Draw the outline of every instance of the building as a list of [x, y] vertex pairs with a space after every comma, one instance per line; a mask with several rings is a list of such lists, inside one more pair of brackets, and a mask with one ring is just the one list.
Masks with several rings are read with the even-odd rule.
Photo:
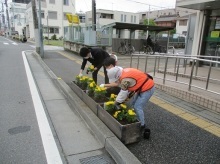
[[[66, 0], [60, 1], [62, 0], [51, 0], [47, 1], [45, 0], [41, 0], [41, 14], [43, 30], [43, 36], [50, 39], [55, 34], [57, 39], [62, 38], [64, 35], [64, 28], [65, 26], [69, 26], [69, 23], [66, 17], [66, 13], [75, 14], [75, 10], [74, 5], [75, 7], [75, 1]], [[34, 25], [32, 11], [32, 6], [30, 2], [27, 6], [26, 14], [26, 24], [25, 28], [26, 34], [28, 38], [35, 38], [34, 35]], [[37, 7], [38, 9], [38, 2], [36, 2]]]
[[[96, 12], [96, 23], [98, 28], [99, 28], [104, 25], [110, 24], [116, 22], [130, 23], [135, 24], [139, 24], [139, 15], [138, 13], [134, 13], [121, 11], [105, 10], [101, 9], [97, 9]], [[90, 25], [92, 25], [92, 11], [88, 11], [87, 13], [86, 11], [86, 18], [85, 22], [87, 26]], [[122, 30], [120, 33], [120, 37], [123, 38], [129, 38], [130, 36], [130, 31], [128, 30]], [[117, 38], [119, 32], [115, 30], [113, 32], [113, 38]], [[135, 31], [135, 38], [138, 38], [138, 31]]]
[[26, 19], [25, 15], [26, 9], [26, 4], [24, 3], [17, 3], [13, 2], [9, 4], [10, 8], [9, 9], [10, 21], [10, 25], [12, 33], [14, 32], [12, 31], [16, 31], [17, 34], [17, 31], [19, 35], [23, 35], [23, 29], [26, 24]]
[[180, 35], [181, 36], [185, 36], [187, 32], [188, 22], [189, 15], [196, 12], [197, 11], [190, 9], [186, 9], [177, 7], [172, 9], [155, 10], [151, 11], [139, 12], [140, 22], [142, 25], [144, 21], [144, 20], [153, 19], [157, 25], [162, 26], [175, 27], [176, 29], [176, 34]]
[[187, 41], [188, 53], [194, 56], [200, 55], [211, 56], [220, 56], [220, 1], [214, 0], [202, 0], [204, 1], [198, 0], [177, 0], [176, 2], [176, 6], [183, 8], [197, 10], [196, 14], [191, 15], [190, 20], [189, 31], [189, 35], [187, 36], [188, 40]]

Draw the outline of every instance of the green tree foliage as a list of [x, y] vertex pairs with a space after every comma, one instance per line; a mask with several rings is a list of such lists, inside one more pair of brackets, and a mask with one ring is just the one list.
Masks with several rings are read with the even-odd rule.
[[[149, 25], [156, 26], [157, 25], [153, 19], [149, 19]], [[148, 25], [148, 19], [145, 19], [143, 22], [144, 25]]]

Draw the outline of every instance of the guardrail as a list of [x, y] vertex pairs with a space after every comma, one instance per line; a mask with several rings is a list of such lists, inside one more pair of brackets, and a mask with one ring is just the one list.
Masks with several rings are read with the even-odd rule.
[[[215, 67], [220, 75], [220, 68], [219, 71], [216, 67], [216, 66], [220, 66], [220, 57], [212, 56], [201, 56], [195, 57], [184, 55], [186, 56], [181, 56], [171, 55], [167, 56], [167, 54], [163, 55], [156, 55], [136, 54], [132, 54], [130, 60], [130, 67], [135, 67], [134, 62], [136, 65], [137, 69], [141, 69], [143, 71], [152, 72], [154, 77], [163, 80], [163, 84], [165, 84], [167, 80], [168, 81], [172, 81], [178, 83], [185, 84], [183, 85], [188, 85], [188, 90], [190, 91], [192, 87], [208, 91], [215, 94], [220, 95], [220, 89], [216, 91], [217, 90], [210, 90], [209, 88], [210, 82], [215, 83], [219, 83], [220, 85], [220, 76], [218, 76], [218, 75], [211, 77], [211, 72]], [[198, 72], [198, 68], [200, 67], [201, 63], [205, 63], [209, 65], [205, 67], [204, 67], [206, 71], [202, 72], [203, 76], [199, 75]], [[205, 87], [196, 84], [192, 84], [193, 79], [204, 81], [205, 81]], [[181, 76], [186, 78], [190, 81], [187, 82], [185, 81], [180, 81], [177, 79]], [[175, 79], [171, 79], [167, 78], [167, 74], [172, 74]], [[157, 76], [158, 74], [157, 73], [163, 74], [163, 76]], [[134, 61], [137, 59], [137, 62]], [[207, 75], [204, 74], [207, 73]]]

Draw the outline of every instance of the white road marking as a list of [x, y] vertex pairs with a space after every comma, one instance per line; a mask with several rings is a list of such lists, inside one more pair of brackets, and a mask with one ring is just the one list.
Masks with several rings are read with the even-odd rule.
[[45, 113], [42, 102], [40, 97], [34, 80], [25, 54], [25, 51], [22, 51], [22, 54], [26, 72], [28, 80], [30, 90], [34, 106], [37, 119], [43, 145], [47, 161], [48, 164], [62, 164], [62, 161], [56, 144], [51, 130]]
[[9, 43], [5, 42], [4, 43], [5, 45], [9, 45]]
[[14, 42], [11, 44], [17, 45], [18, 45], [18, 44]]

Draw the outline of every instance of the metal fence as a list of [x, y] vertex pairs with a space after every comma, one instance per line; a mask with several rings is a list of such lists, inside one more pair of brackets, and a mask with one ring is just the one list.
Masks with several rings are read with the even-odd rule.
[[99, 46], [111, 46], [112, 44], [112, 32], [111, 28], [101, 29], [96, 29], [96, 31], [95, 32], [92, 26], [80, 27], [82, 26], [66, 26], [68, 27], [64, 27], [64, 40], [83, 44], [90, 46], [96, 45]]
[[[132, 54], [130, 60], [130, 67], [135, 67], [145, 72], [151, 72], [154, 77], [162, 80], [164, 85], [168, 81], [179, 83], [188, 86], [188, 90], [190, 91], [192, 87], [204, 90], [213, 93], [220, 95], [220, 88], [218, 85], [220, 84], [220, 57], [210, 56], [202, 56], [198, 57], [186, 56], [181, 56], [169, 55], [171, 56], [163, 55], [154, 55], [136, 54]], [[208, 66], [200, 67], [201, 63], [209, 63]], [[209, 88], [210, 84], [218, 86], [217, 87], [210, 87]], [[202, 83], [198, 83], [198, 81], [202, 81]], [[195, 81], [193, 84], [193, 79]]]

